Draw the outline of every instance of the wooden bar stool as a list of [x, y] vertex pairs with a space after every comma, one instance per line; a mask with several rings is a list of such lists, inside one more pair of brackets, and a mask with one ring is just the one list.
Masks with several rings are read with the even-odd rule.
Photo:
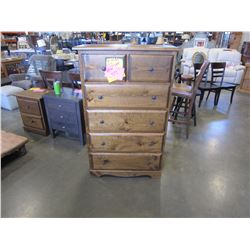
[[189, 129], [190, 121], [192, 117], [194, 118], [194, 122], [196, 125], [195, 99], [197, 90], [200, 83], [205, 72], [209, 65], [209, 61], [205, 61], [200, 69], [199, 73], [196, 78], [193, 84], [193, 86], [188, 86], [187, 84], [186, 88], [182, 86], [179, 86], [179, 87], [175, 85], [172, 90], [172, 92], [173, 100], [170, 108], [169, 117], [169, 121], [173, 122], [174, 123], [185, 124], [186, 126], [186, 138], [188, 138], [189, 134]]
[[185, 74], [181, 75], [181, 81], [187, 84], [187, 85], [191, 85], [194, 77], [192, 76], [194, 75], [188, 74]]

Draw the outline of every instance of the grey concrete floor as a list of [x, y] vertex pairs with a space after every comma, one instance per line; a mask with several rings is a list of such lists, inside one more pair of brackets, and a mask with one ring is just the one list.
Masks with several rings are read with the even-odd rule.
[[162, 177], [158, 179], [153, 179], [146, 177], [129, 178], [109, 177], [95, 177], [90, 175], [88, 171], [89, 166], [86, 146], [82, 147], [77, 141], [61, 136], [54, 138], [40, 136], [23, 130], [19, 111], [8, 111], [2, 110], [2, 129], [28, 137], [30, 141], [27, 145], [27, 154], [11, 161], [2, 167], [1, 204], [1, 211], [2, 217], [139, 217], [250, 217], [250, 211], [250, 169], [250, 129], [250, 95], [236, 93], [233, 104], [229, 105], [229, 93], [225, 92], [221, 96], [218, 108], [213, 108], [213, 97], [209, 98], [208, 102], [204, 102], [197, 112], [198, 118], [196, 127], [191, 126], [189, 139], [185, 140], [185, 129], [176, 125], [168, 124], [168, 134], [164, 154]]

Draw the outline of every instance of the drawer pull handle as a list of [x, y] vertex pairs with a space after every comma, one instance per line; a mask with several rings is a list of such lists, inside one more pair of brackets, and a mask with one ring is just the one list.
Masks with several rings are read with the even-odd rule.
[[150, 68], [149, 71], [152, 72], [154, 71], [154, 68]]
[[31, 120], [31, 123], [35, 123], [35, 121], [33, 120]]
[[98, 99], [101, 100], [103, 99], [103, 96], [98, 96]]
[[60, 104], [57, 106], [60, 108], [63, 106]]
[[101, 144], [102, 146], [106, 146], [104, 145], [107, 143], [103, 142]]
[[104, 124], [104, 120], [102, 120], [101, 119], [100, 124]]
[[156, 122], [152, 121], [150, 123], [151, 126], [155, 125], [155, 123]]
[[152, 96], [152, 100], [156, 100], [158, 98], [156, 96]]
[[107, 70], [106, 69], [106, 67], [104, 66], [100, 69], [103, 71]]
[[27, 109], [30, 109], [30, 106], [27, 106]]
[[63, 116], [63, 115], [61, 115], [60, 117], [62, 120]]
[[62, 126], [62, 129], [65, 129], [65, 126]]

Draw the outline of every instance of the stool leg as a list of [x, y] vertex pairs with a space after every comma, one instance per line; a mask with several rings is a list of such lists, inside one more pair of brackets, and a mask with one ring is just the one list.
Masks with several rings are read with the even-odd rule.
[[196, 118], [196, 104], [194, 100], [193, 106], [192, 110], [193, 108], [193, 117], [194, 121], [194, 125], [195, 127], [197, 123]]

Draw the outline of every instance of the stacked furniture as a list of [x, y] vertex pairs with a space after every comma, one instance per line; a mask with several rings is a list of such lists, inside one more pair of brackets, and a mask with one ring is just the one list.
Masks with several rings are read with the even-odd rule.
[[31, 90], [27, 90], [17, 93], [16, 95], [19, 106], [19, 107], [25, 130], [33, 132], [39, 134], [44, 135], [48, 135], [49, 131], [48, 132], [48, 127], [46, 114], [44, 106], [43, 95], [49, 91], [39, 92], [35, 92]]
[[[193, 61], [195, 53], [199, 52], [203, 54], [205, 57], [205, 59], [209, 61], [210, 63], [215, 62], [226, 62], [226, 66], [225, 70], [224, 79], [225, 82], [232, 83], [238, 85], [240, 84], [243, 76], [245, 67], [241, 64], [241, 55], [238, 51], [233, 49], [219, 48], [214, 48], [210, 49], [201, 47], [197, 47], [193, 48], [185, 48], [183, 51], [183, 57], [181, 61], [181, 72], [186, 75], [186, 74], [190, 74], [194, 75], [194, 61]], [[211, 69], [209, 69], [208, 72], [208, 80], [212, 79], [211, 78]]]
[[[163, 46], [142, 46], [122, 45], [85, 45], [76, 47], [79, 54], [80, 69], [82, 84], [82, 88], [84, 95], [84, 112], [91, 173], [98, 176], [104, 175], [125, 176], [136, 176], [147, 175], [153, 177], [161, 175], [161, 166], [163, 150], [165, 142], [168, 111], [176, 57], [178, 49], [170, 49]], [[107, 58], [122, 58], [125, 75], [122, 79], [109, 83], [105, 75]]]

